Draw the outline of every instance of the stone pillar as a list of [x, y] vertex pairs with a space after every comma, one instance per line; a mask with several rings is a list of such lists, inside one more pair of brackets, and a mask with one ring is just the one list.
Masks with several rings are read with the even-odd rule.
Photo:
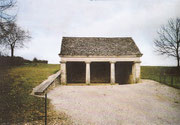
[[136, 83], [136, 69], [135, 62], [133, 62], [132, 67], [132, 83]]
[[137, 83], [140, 82], [141, 76], [140, 77], [141, 71], [140, 63], [142, 62], [138, 61], [140, 62], [136, 62], [136, 81]]
[[114, 84], [115, 82], [115, 62], [110, 62], [111, 68], [111, 73], [110, 77], [111, 81], [111, 84]]
[[132, 69], [132, 71], [134, 83], [136, 83], [140, 82], [140, 74], [141, 70], [140, 67], [141, 69], [140, 64], [142, 62], [138, 61], [136, 62], [134, 62]]
[[90, 84], [90, 62], [86, 62], [86, 84]]
[[66, 81], [67, 78], [66, 73], [66, 62], [61, 62], [61, 84], [66, 84], [67, 83], [67, 79]]

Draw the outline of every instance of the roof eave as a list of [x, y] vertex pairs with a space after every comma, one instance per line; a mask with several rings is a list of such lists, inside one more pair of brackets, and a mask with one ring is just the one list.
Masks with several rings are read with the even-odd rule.
[[122, 58], [126, 57], [127, 58], [137, 57], [141, 57], [143, 54], [129, 55], [123, 55], [115, 56], [111, 56], [97, 55], [67, 55], [57, 54], [61, 57], [75, 57], [79, 58], [84, 57], [88, 57], [92, 58], [90, 57], [94, 58], [92, 57], [99, 58], [103, 58], [101, 57], [105, 58], [103, 57], [108, 58], [108, 57], [111, 58], [115, 58], [113, 57], [118, 58], [124, 57]]

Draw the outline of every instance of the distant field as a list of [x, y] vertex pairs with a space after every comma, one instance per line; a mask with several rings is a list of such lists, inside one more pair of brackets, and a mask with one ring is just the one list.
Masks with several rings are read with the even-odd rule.
[[[164, 83], [170, 86], [177, 87], [175, 88], [180, 88], [180, 76], [176, 75], [174, 76], [166, 74], [165, 76], [161, 74], [164, 72], [167, 72], [175, 69], [175, 67], [171, 67], [155, 66], [141, 66], [141, 78], [144, 79], [149, 79], [154, 80], [159, 82]], [[173, 83], [172, 85], [172, 81], [173, 79]]]
[[13, 123], [15, 124], [23, 122], [30, 122], [45, 119], [43, 118], [44, 114], [44, 99], [29, 95], [31, 93], [33, 88], [39, 84], [44, 80], [50, 75], [58, 71], [59, 69], [59, 65], [49, 64], [32, 64], [30, 65], [26, 65], [15, 67], [0, 67], [0, 124], [4, 123], [9, 124]]

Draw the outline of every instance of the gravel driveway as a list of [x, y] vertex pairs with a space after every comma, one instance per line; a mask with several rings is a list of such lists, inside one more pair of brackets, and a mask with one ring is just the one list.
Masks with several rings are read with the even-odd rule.
[[138, 125], [151, 124], [167, 124], [180, 125], [180, 90], [169, 87], [150, 80], [143, 80], [143, 82], [138, 84], [120, 85], [113, 85], [91, 86], [59, 86], [52, 90], [48, 94], [48, 98], [51, 99], [51, 102], [55, 107], [57, 111], [64, 112], [71, 117], [74, 124], [87, 125], [121, 125], [121, 124], [125, 125], [134, 124]]

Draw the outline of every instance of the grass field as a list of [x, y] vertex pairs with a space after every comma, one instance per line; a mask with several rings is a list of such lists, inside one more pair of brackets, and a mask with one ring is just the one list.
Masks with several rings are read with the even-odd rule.
[[[170, 71], [170, 70], [175, 69], [175, 67], [171, 67], [155, 66], [141, 66], [141, 78], [144, 79], [149, 79], [153, 80], [166, 84], [170, 86], [172, 86], [176, 88], [180, 88], [180, 76], [176, 75], [176, 76], [169, 75], [165, 74], [167, 75], [163, 75], [160, 73]], [[173, 84], [172, 85], [172, 80], [173, 80]], [[173, 79], [172, 78], [173, 76]]]
[[[0, 124], [4, 123], [7, 124], [11, 124], [24, 123], [42, 120], [44, 119], [44, 98], [41, 98], [30, 95], [30, 92], [31, 94], [33, 88], [39, 84], [44, 80], [50, 75], [58, 71], [59, 69], [59, 65], [47, 64], [33, 64], [29, 65], [25, 65], [16, 67], [0, 67]], [[151, 79], [156, 81], [160, 81], [159, 76], [159, 75], [162, 70], [166, 70], [171, 69], [171, 67], [167, 67], [147, 66], [142, 66], [141, 69], [141, 75], [143, 79]], [[180, 77], [176, 76], [178, 77], [174, 78], [174, 82], [173, 86], [178, 87], [180, 87]], [[168, 85], [171, 85], [170, 76], [167, 76], [166, 81]]]
[[4, 123], [8, 124], [15, 123], [23, 123], [35, 121], [39, 120], [43, 120], [44, 112], [44, 99], [30, 95], [30, 92], [31, 94], [33, 88], [39, 84], [44, 80], [50, 75], [58, 71], [59, 69], [59, 65], [47, 64], [32, 64], [30, 65], [26, 65], [15, 67], [0, 67], [0, 124]]

